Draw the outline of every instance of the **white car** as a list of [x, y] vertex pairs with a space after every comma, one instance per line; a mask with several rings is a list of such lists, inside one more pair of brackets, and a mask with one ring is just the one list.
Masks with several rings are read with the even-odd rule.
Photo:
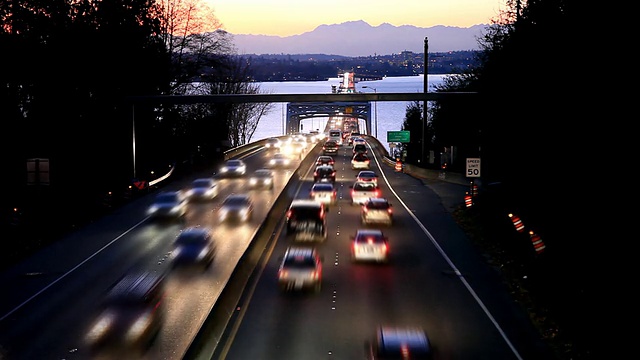
[[374, 171], [370, 170], [363, 170], [358, 173], [358, 174], [356, 178], [356, 181], [363, 182], [370, 182], [374, 184], [376, 187], [378, 184], [378, 177], [376, 173]]
[[264, 145], [266, 149], [278, 150], [280, 148], [281, 144], [281, 140], [277, 138], [273, 138], [273, 137], [265, 140], [265, 145]]
[[227, 160], [220, 170], [220, 176], [245, 176], [247, 169], [246, 165], [243, 160], [235, 159]]
[[351, 261], [370, 261], [382, 263], [388, 262], [389, 258], [389, 246], [388, 239], [382, 231], [378, 229], [357, 229], [355, 236], [351, 236]]
[[187, 209], [187, 199], [182, 191], [167, 191], [158, 194], [148, 208], [147, 213], [151, 218], [161, 220], [184, 220]]
[[337, 191], [332, 183], [314, 183], [310, 191], [310, 198], [318, 202], [325, 203], [323, 204], [330, 205], [337, 203]]
[[199, 178], [192, 181], [190, 188], [186, 191], [186, 195], [190, 201], [209, 200], [213, 199], [218, 193], [218, 189], [217, 182], [212, 178]]
[[254, 189], [274, 189], [274, 176], [272, 170], [266, 169], [257, 169], [252, 174], [249, 179], [249, 186]]
[[351, 160], [351, 168], [354, 169], [359, 169], [361, 170], [370, 168], [370, 160], [368, 156], [366, 154], [362, 153], [358, 153], [354, 154]]
[[268, 167], [273, 168], [288, 168], [292, 165], [293, 161], [288, 155], [281, 153], [275, 153], [268, 162]]
[[389, 226], [393, 224], [393, 207], [386, 198], [370, 198], [361, 206], [361, 220], [362, 224], [380, 224], [389, 225]]
[[380, 197], [381, 193], [379, 189], [376, 185], [371, 182], [361, 182], [359, 181], [350, 186], [351, 190], [352, 205], [362, 205], [371, 198], [375, 198]]
[[229, 222], [233, 221], [242, 222], [247, 222], [251, 220], [253, 213], [253, 203], [249, 195], [245, 194], [230, 194], [224, 200], [218, 212], [220, 222]]

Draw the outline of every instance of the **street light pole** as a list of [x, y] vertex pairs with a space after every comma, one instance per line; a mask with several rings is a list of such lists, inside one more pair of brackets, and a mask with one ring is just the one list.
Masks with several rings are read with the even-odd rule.
[[[378, 131], [377, 112], [377, 99], [374, 103], [374, 112], [375, 134], [376, 139], [378, 136]], [[377, 95], [377, 88], [365, 85], [361, 87], [364, 88], [368, 88], [372, 89]]]

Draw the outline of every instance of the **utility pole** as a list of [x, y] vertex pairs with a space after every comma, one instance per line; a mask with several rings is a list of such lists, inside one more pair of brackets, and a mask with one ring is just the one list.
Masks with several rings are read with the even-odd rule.
[[[421, 150], [421, 166], [425, 166], [424, 162], [425, 146], [425, 124], [427, 120], [427, 106], [428, 102], [425, 100], [423, 103], [423, 119], [422, 124], [421, 145], [422, 149]], [[424, 42], [424, 67], [423, 65], [424, 71], [424, 84], [423, 91], [425, 94], [428, 93], [428, 37], [425, 37]]]

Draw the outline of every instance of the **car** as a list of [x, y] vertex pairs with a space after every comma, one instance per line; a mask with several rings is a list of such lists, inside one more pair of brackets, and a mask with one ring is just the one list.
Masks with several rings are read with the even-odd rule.
[[333, 166], [325, 165], [320, 165], [322, 166], [317, 166], [314, 172], [314, 183], [321, 182], [326, 182], [335, 183], [336, 179], [336, 171]]
[[350, 187], [351, 189], [350, 193], [352, 201], [351, 204], [354, 205], [362, 205], [371, 198], [376, 198], [381, 196], [380, 189], [376, 185], [371, 182], [367, 182], [357, 181]]
[[254, 208], [252, 200], [250, 196], [246, 194], [235, 194], [235, 193], [227, 196], [222, 203], [218, 211], [218, 215], [220, 222], [234, 221], [245, 222], [250, 221], [252, 217]]
[[338, 153], [340, 147], [337, 141], [333, 140], [327, 140], [323, 145], [322, 150], [322, 154], [325, 155], [334, 155]]
[[366, 145], [366, 141], [363, 137], [359, 136], [357, 136], [353, 138], [353, 146], [354, 146], [359, 144]]
[[356, 177], [356, 181], [365, 182], [371, 182], [375, 184], [377, 187], [378, 183], [378, 177], [376, 173], [374, 171], [370, 170], [363, 170], [358, 173]]
[[328, 231], [326, 221], [326, 213], [328, 209], [324, 203], [309, 199], [296, 199], [291, 202], [286, 214], [286, 231], [287, 235], [293, 235], [295, 241], [323, 241], [327, 239]]
[[362, 205], [361, 210], [361, 220], [362, 224], [384, 224], [389, 226], [393, 224], [393, 207], [386, 198], [378, 197], [368, 198]]
[[379, 229], [357, 229], [355, 235], [350, 236], [351, 242], [351, 261], [371, 261], [381, 263], [386, 263], [389, 259], [389, 245], [387, 236]]
[[354, 154], [351, 160], [351, 168], [354, 169], [369, 169], [370, 167], [370, 160], [368, 156], [366, 154], [362, 153], [357, 153], [355, 154]]
[[430, 339], [424, 329], [418, 326], [395, 326], [383, 325], [378, 326], [372, 339], [367, 341], [365, 346], [367, 350], [366, 359], [371, 360], [383, 360], [428, 359], [433, 359], [433, 351]]
[[293, 160], [287, 155], [283, 153], [276, 153], [269, 159], [268, 163], [268, 167], [276, 169], [277, 168], [289, 168], [293, 164]]
[[335, 166], [335, 161], [333, 157], [329, 155], [320, 155], [316, 160], [316, 166], [325, 165]]
[[157, 194], [152, 202], [147, 209], [147, 213], [151, 219], [160, 220], [184, 220], [187, 210], [187, 199], [182, 191], [164, 191]]
[[322, 258], [315, 247], [290, 246], [286, 250], [281, 262], [277, 273], [279, 286], [282, 291], [291, 291], [312, 290], [316, 292], [321, 291], [322, 281]]
[[239, 159], [228, 159], [220, 169], [220, 175], [224, 177], [232, 177], [245, 176], [247, 169], [246, 165], [244, 161]]
[[362, 153], [367, 154], [368, 152], [366, 145], [362, 143], [354, 143], [352, 150], [352, 152], [354, 155], [358, 153]]
[[291, 140], [281, 145], [280, 152], [286, 155], [300, 159], [303, 157], [307, 146], [306, 141], [302, 140], [292, 139]]
[[205, 269], [210, 267], [215, 257], [216, 249], [212, 236], [211, 228], [206, 227], [188, 227], [180, 232], [173, 243], [170, 259], [172, 267], [176, 268], [181, 267], [201, 267]]
[[146, 350], [152, 345], [164, 325], [165, 315], [165, 292], [166, 274], [161, 272], [153, 272], [145, 270], [130, 270], [125, 273], [107, 292], [104, 298], [100, 302], [97, 313], [85, 334], [84, 339], [85, 344], [94, 352], [119, 348], [137, 352]]
[[331, 205], [337, 203], [337, 191], [332, 183], [314, 183], [310, 191], [310, 198], [318, 202], [323, 203], [327, 205]]
[[256, 169], [251, 175], [249, 179], [249, 186], [254, 189], [274, 189], [274, 175], [272, 170], [266, 169]]
[[264, 147], [269, 150], [277, 150], [280, 148], [281, 144], [281, 140], [277, 138], [273, 137], [269, 138], [268, 138], [265, 140]]
[[197, 178], [192, 181], [190, 187], [186, 192], [186, 195], [189, 201], [196, 201], [211, 200], [218, 195], [218, 189], [217, 182], [212, 178]]

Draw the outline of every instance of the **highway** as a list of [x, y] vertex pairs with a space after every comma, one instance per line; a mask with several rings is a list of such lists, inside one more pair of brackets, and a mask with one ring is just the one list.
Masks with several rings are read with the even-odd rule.
[[[282, 233], [282, 220], [276, 227], [274, 238], [264, 250], [264, 258], [247, 285], [219, 344], [208, 345], [216, 354], [201, 352], [189, 358], [250, 359], [363, 359], [365, 344], [378, 324], [409, 324], [423, 326], [433, 342], [437, 359], [550, 359], [549, 354], [524, 313], [512, 300], [496, 274], [473, 249], [435, 192], [420, 181], [383, 164], [377, 148], [374, 167], [381, 176], [380, 183], [383, 193], [395, 206], [395, 224], [384, 230], [391, 242], [391, 260], [389, 264], [354, 264], [349, 261], [349, 237], [360, 225], [358, 207], [350, 205], [349, 186], [355, 179], [356, 172], [349, 167], [350, 147], [343, 147], [336, 158], [338, 202], [328, 213], [329, 238], [319, 246], [324, 259], [323, 287], [319, 293], [282, 294], [276, 282], [278, 258], [292, 241]], [[1, 359], [90, 359], [82, 339], [99, 302], [107, 290], [128, 268], [139, 267], [167, 273], [171, 243], [183, 226], [152, 223], [146, 219], [145, 211], [154, 194], [149, 194], [64, 239], [0, 275], [3, 294], [0, 304], [0, 341]], [[126, 354], [104, 355], [99, 358], [183, 360], [192, 341], [203, 325], [243, 255], [283, 189], [290, 198], [305, 198], [313, 182], [309, 160], [299, 171], [277, 170], [275, 190], [249, 190], [245, 179], [221, 179], [219, 194], [213, 202], [190, 205], [185, 226], [213, 226], [218, 252], [212, 266], [203, 273], [169, 273], [167, 292], [167, 321], [154, 345], [143, 355]], [[257, 212], [249, 224], [234, 225], [218, 224], [216, 211], [225, 195], [236, 192], [251, 192]], [[244, 158], [250, 171], [264, 166], [267, 153], [258, 151]], [[166, 189], [181, 189], [189, 185], [187, 180], [166, 185]], [[320, 153], [317, 145], [306, 159], [314, 159]], [[273, 218], [283, 220], [283, 216], [271, 214]], [[209, 337], [216, 343], [217, 333]]]
[[[145, 211], [155, 195], [155, 191], [131, 203], [87, 227], [81, 229], [0, 275], [3, 296], [0, 300], [0, 358], [16, 360], [27, 359], [85, 359], [90, 356], [82, 339], [107, 290], [129, 269], [143, 269], [167, 274], [166, 321], [157, 340], [149, 351], [140, 358], [157, 359], [180, 359], [227, 282], [231, 273], [276, 199], [300, 162], [295, 160], [293, 168], [275, 170], [275, 189], [249, 189], [247, 178], [218, 178], [219, 193], [212, 202], [189, 204], [185, 224], [149, 221]], [[172, 272], [169, 266], [171, 244], [183, 226], [211, 226], [217, 247], [217, 254], [212, 266], [203, 273], [185, 272]], [[255, 207], [253, 219], [247, 224], [219, 224], [216, 211], [227, 194], [247, 192], [251, 194]], [[264, 167], [267, 156], [263, 150], [249, 154], [244, 160], [249, 167], [247, 174], [258, 168]], [[187, 189], [191, 179], [166, 184], [161, 190]], [[113, 358], [128, 358], [130, 354], [116, 354]], [[216, 168], [207, 173], [196, 176], [212, 176]], [[99, 358], [109, 358], [104, 353]]]
[[[324, 259], [323, 286], [320, 293], [282, 293], [276, 284], [279, 261], [287, 246], [296, 243], [281, 231], [277, 234], [278, 240], [269, 251], [269, 259], [259, 271], [259, 276], [246, 290], [235, 316], [213, 358], [231, 360], [256, 359], [364, 359], [367, 341], [372, 339], [377, 325], [419, 326], [425, 329], [435, 348], [435, 359], [550, 359], [550, 354], [539, 341], [528, 320], [501, 287], [494, 271], [486, 266], [476, 252], [469, 248], [469, 243], [437, 195], [418, 180], [394, 171], [389, 165], [376, 166], [383, 195], [394, 205], [394, 223], [391, 227], [360, 224], [360, 207], [351, 205], [349, 191], [358, 171], [350, 168], [351, 148], [343, 147], [335, 158], [339, 201], [328, 214], [329, 240], [317, 245]], [[386, 264], [355, 263], [350, 261], [349, 238], [358, 228], [380, 227], [390, 239], [390, 262]], [[304, 198], [313, 181], [305, 181], [295, 197]]]

